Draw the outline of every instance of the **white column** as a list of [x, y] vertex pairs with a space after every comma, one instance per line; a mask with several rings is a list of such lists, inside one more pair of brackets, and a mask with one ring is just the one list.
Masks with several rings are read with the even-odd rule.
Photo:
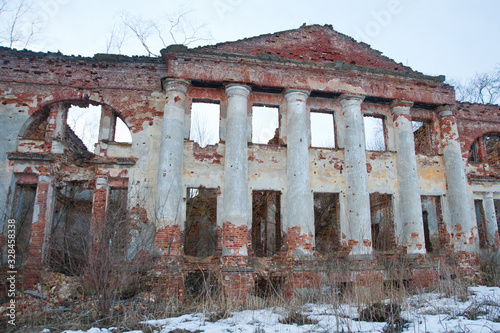
[[287, 204], [288, 248], [289, 252], [292, 251], [295, 256], [311, 255], [314, 244], [314, 220], [312, 196], [310, 183], [309, 164], [308, 124], [306, 102], [309, 95], [308, 91], [294, 90], [286, 90], [285, 96], [287, 103], [287, 192]]
[[447, 199], [450, 211], [452, 240], [455, 251], [459, 251], [472, 252], [477, 251], [478, 246], [477, 242], [472, 240], [477, 239], [476, 222], [472, 219], [471, 208], [467, 188], [467, 181], [465, 173], [465, 166], [463, 161], [456, 120], [453, 114], [451, 105], [438, 108], [438, 114], [441, 132], [447, 185]]
[[183, 195], [182, 176], [184, 141], [184, 123], [186, 103], [186, 93], [190, 83], [184, 80], [171, 79], [167, 79], [163, 82], [166, 95], [166, 100], [163, 118], [163, 123], [160, 146], [156, 198], [156, 208], [157, 228], [160, 230], [167, 226], [177, 225], [181, 225], [180, 215], [180, 211]]
[[343, 95], [340, 100], [342, 108], [342, 112], [344, 123], [344, 144], [346, 183], [346, 189], [345, 193], [348, 230], [347, 240], [351, 250], [350, 254], [355, 255], [371, 255], [373, 250], [372, 245], [370, 205], [367, 181], [366, 156], [364, 135], [363, 114], [361, 108], [361, 104], [364, 98], [363, 96]]
[[397, 154], [397, 163], [399, 190], [400, 224], [398, 229], [403, 231], [400, 240], [402, 246], [406, 247], [408, 254], [417, 253], [426, 253], [420, 193], [414, 142], [414, 137], [410, 113], [410, 109], [413, 104], [412, 102], [396, 101], [391, 104], [391, 110], [393, 117]]
[[223, 206], [223, 233], [222, 252], [223, 256], [248, 256], [247, 245], [249, 203], [248, 182], [247, 122], [248, 97], [251, 90], [248, 86], [239, 84], [230, 84], [226, 86], [226, 93], [228, 98], [226, 130], [226, 137], [224, 163]]
[[493, 193], [491, 192], [486, 192], [484, 195], [485, 225], [486, 230], [487, 242], [490, 248], [495, 248], [495, 236], [498, 229], [497, 223], [497, 219], [494, 202]]

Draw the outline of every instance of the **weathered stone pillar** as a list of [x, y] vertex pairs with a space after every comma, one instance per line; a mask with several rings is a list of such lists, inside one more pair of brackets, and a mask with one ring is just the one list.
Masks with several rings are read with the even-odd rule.
[[490, 248], [498, 250], [498, 245], [494, 243], [497, 236], [498, 232], [497, 219], [494, 202], [493, 193], [491, 192], [485, 192], [484, 197], [485, 225], [487, 240], [487, 242]]
[[226, 88], [226, 93], [228, 98], [225, 153], [224, 164], [223, 207], [223, 231], [222, 254], [225, 260], [243, 260], [243, 262], [233, 262], [237, 266], [246, 266], [247, 255], [248, 211], [248, 190], [247, 119], [248, 97], [250, 90], [249, 86], [237, 84], [229, 84]]
[[457, 126], [455, 117], [453, 114], [451, 105], [438, 108], [438, 114], [442, 138], [443, 154], [446, 172], [447, 188], [447, 197], [451, 218], [452, 236], [452, 240], [455, 251], [461, 251], [472, 252], [477, 250], [477, 233], [473, 231], [476, 226], [472, 218], [471, 209], [467, 187], [467, 182]]
[[108, 198], [109, 187], [108, 182], [108, 178], [105, 176], [97, 176], [95, 180], [95, 187], [93, 195], [92, 214], [92, 226], [91, 231], [92, 237], [98, 241], [99, 237], [102, 233], [102, 229], [106, 223], [106, 213]]
[[184, 139], [184, 125], [186, 102], [186, 95], [189, 85], [189, 81], [174, 79], [165, 79], [163, 83], [166, 95], [160, 146], [157, 184], [156, 195], [156, 212], [157, 226], [156, 243], [158, 247], [163, 253], [164, 259], [175, 257], [181, 255], [181, 235], [182, 223], [181, 218], [182, 214], [180, 209], [182, 205], [183, 195], [182, 173], [183, 163]]
[[285, 96], [287, 103], [287, 192], [287, 223], [288, 255], [298, 258], [312, 255], [314, 243], [313, 239], [314, 233], [314, 220], [309, 171], [309, 165], [307, 115], [306, 102], [309, 95], [308, 91], [292, 90], [286, 90]]
[[116, 119], [111, 108], [109, 106], [101, 105], [101, 113], [99, 129], [98, 137], [98, 141], [112, 141], [114, 138]]
[[361, 107], [364, 96], [344, 95], [340, 99], [344, 123], [344, 155], [346, 178], [346, 190], [345, 192], [348, 229], [348, 233], [347, 237], [351, 255], [359, 256], [366, 255], [371, 255], [373, 250], [372, 245], [370, 204], [367, 181], [366, 154], [365, 147], [363, 118]]
[[38, 179], [33, 214], [28, 254], [23, 284], [24, 288], [29, 288], [35, 284], [39, 279], [40, 275], [40, 266], [46, 261], [48, 252], [47, 248], [49, 244], [49, 238], [52, 219], [54, 200], [54, 196], [53, 187], [51, 183], [51, 177], [48, 175], [39, 175]]
[[60, 102], [55, 104], [51, 105], [48, 118], [47, 117], [46, 137], [51, 139], [50, 152], [55, 153], [63, 153], [64, 149], [64, 145], [63, 144], [67, 119], [68, 105], [62, 102]]
[[27, 265], [30, 266], [40, 265], [46, 259], [48, 242], [48, 230], [50, 230], [50, 224], [52, 221], [52, 210], [54, 202], [54, 198], [53, 187], [51, 183], [51, 177], [48, 175], [40, 175], [38, 178], [34, 208], [33, 213], [33, 217], [30, 236], [29, 251]]
[[451, 244], [454, 250], [457, 263], [461, 273], [465, 278], [474, 279], [479, 268], [479, 264], [477, 224], [473, 219], [467, 187], [467, 179], [465, 173], [465, 166], [463, 161], [456, 120], [453, 114], [453, 107], [448, 105], [438, 108], [438, 116], [440, 126], [447, 185], [447, 200], [451, 218], [450, 227]]
[[224, 291], [230, 303], [244, 303], [253, 288], [253, 280], [252, 269], [248, 268], [248, 251], [247, 247], [248, 237], [249, 200], [248, 185], [247, 121], [248, 97], [251, 90], [248, 86], [239, 84], [230, 84], [226, 86], [227, 104], [226, 142], [225, 146], [224, 169], [222, 231], [222, 266]]
[[399, 189], [400, 225], [398, 230], [402, 230], [402, 235], [400, 235], [400, 243], [405, 247], [408, 254], [425, 253], [425, 242], [420, 193], [414, 142], [414, 137], [410, 113], [410, 109], [413, 104], [412, 102], [397, 101], [392, 103], [390, 107], [393, 117], [397, 154], [397, 165]]
[[108, 146], [108, 142], [114, 140], [116, 120], [116, 118], [112, 110], [109, 106], [101, 105], [101, 113], [99, 129], [98, 138], [98, 142], [95, 153], [101, 156], [105, 156], [107, 151]]

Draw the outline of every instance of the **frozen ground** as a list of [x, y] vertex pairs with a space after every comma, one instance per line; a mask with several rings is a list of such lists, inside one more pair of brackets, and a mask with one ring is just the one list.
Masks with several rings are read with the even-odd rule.
[[[159, 320], [150, 321], [146, 322], [155, 328], [156, 332], [161, 333], [174, 332], [178, 333], [199, 332], [214, 333], [225, 332], [254, 333], [287, 332], [384, 332], [387, 323], [381, 322], [369, 322], [356, 320], [359, 314], [357, 307], [348, 305], [334, 306], [326, 304], [319, 305], [313, 304], [307, 304], [301, 309], [302, 314], [315, 323], [303, 325], [279, 323], [290, 314], [290, 309], [278, 308], [269, 308], [258, 310], [249, 310], [231, 313], [227, 318], [213, 322], [209, 321], [209, 314], [197, 313]], [[403, 302], [402, 307], [401, 317], [409, 322], [404, 327], [403, 332], [480, 332], [485, 333], [500, 332], [500, 288], [494, 287], [470, 287], [471, 296], [462, 301], [439, 294], [429, 293], [409, 297]], [[112, 328], [103, 329], [93, 328], [85, 333], [111, 333], [117, 330]], [[68, 333], [83, 333], [83, 331], [64, 331]], [[43, 333], [50, 333], [47, 328]], [[137, 333], [142, 331], [129, 331]]]

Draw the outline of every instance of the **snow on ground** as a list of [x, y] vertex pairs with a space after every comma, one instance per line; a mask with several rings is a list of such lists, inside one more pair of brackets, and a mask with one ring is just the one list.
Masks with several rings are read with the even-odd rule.
[[[231, 313], [229, 317], [210, 323], [208, 314], [199, 313], [189, 314], [161, 320], [152, 320], [145, 323], [155, 327], [157, 333], [166, 333], [176, 330], [185, 332], [216, 333], [223, 332], [254, 333], [272, 333], [281, 332], [285, 333], [320, 332], [383, 332], [386, 323], [357, 321], [358, 310], [355, 306], [345, 305], [338, 307], [325, 304], [320, 305], [308, 304], [303, 307], [301, 313], [317, 323], [299, 326], [295, 324], [281, 324], [280, 321], [288, 315], [290, 311], [283, 308], [269, 308], [258, 310], [247, 310], [239, 312]], [[468, 288], [472, 295], [466, 299], [459, 300], [454, 297], [446, 297], [442, 294], [430, 293], [412, 296], [406, 299], [401, 317], [409, 321], [402, 332], [422, 333], [429, 332], [433, 333], [444, 332], [477, 332], [485, 333], [500, 332], [500, 288], [479, 286]], [[104, 329], [92, 328], [85, 333], [114, 333], [114, 328]], [[84, 333], [83, 331], [65, 331], [65, 333]], [[130, 333], [140, 333], [140, 331], [130, 331]], [[43, 333], [50, 333], [46, 328]]]

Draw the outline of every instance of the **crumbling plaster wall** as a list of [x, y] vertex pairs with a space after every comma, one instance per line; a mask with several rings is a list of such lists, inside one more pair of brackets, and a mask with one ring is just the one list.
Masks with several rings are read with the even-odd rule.
[[[64, 163], [65, 159], [55, 156], [55, 163], [8, 160], [5, 153], [0, 157], [1, 167], [0, 180], [3, 187], [0, 193], [0, 200], [5, 203], [15, 181], [12, 175], [18, 173], [51, 174], [57, 181], [92, 180], [97, 176], [129, 178], [129, 203], [131, 207], [138, 205], [141, 209], [145, 209], [150, 220], [154, 222], [154, 195], [157, 173], [156, 169], [159, 145], [158, 140], [165, 99], [161, 86], [161, 78], [165, 76], [166, 70], [163, 62], [148, 58], [130, 58], [118, 56], [97, 56], [93, 58], [71, 57], [67, 56], [0, 49], [0, 113], [2, 115], [0, 147], [3, 152], [43, 153], [43, 141], [20, 140], [19, 135], [31, 120], [46, 109], [59, 102], [71, 103], [78, 105], [98, 104], [110, 106], [124, 121], [131, 131], [132, 144], [109, 144], [108, 159], [111, 163], [97, 164], [87, 167], [77, 167]], [[134, 166], [121, 166], [115, 162], [118, 157], [129, 157], [136, 161]], [[2, 215], [9, 214], [7, 205], [2, 207]]]

